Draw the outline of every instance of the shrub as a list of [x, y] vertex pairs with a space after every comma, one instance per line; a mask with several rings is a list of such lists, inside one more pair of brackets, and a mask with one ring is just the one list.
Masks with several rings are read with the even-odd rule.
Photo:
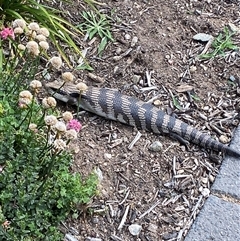
[[[53, 241], [62, 240], [62, 235], [58, 229], [59, 222], [65, 219], [70, 212], [76, 209], [76, 205], [87, 203], [96, 192], [98, 180], [95, 174], [91, 174], [84, 182], [78, 173], [69, 173], [72, 157], [67, 148], [69, 142], [76, 137], [81, 125], [77, 128], [68, 130], [73, 117], [68, 112], [62, 115], [55, 110], [56, 102], [53, 97], [45, 97], [40, 106], [37, 97], [42, 85], [39, 71], [40, 57], [46, 54], [47, 48], [40, 47], [43, 40], [33, 39], [33, 35], [39, 35], [38, 30], [31, 29], [25, 25], [21, 34], [17, 33], [16, 28], [20, 27], [16, 23], [21, 20], [17, 20], [13, 22], [14, 28], [2, 29], [0, 41], [0, 143], [0, 240], [35, 240], [49, 240]], [[49, 63], [44, 73], [49, 73], [54, 70], [53, 63]], [[19, 42], [22, 38], [26, 42]]]

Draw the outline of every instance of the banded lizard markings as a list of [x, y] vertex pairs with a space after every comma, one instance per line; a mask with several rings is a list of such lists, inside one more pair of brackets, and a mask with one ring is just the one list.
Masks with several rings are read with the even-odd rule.
[[115, 102], [115, 110], [114, 115], [115, 119], [119, 119], [120, 121], [120, 122], [124, 123], [128, 123], [128, 119], [124, 112], [123, 111], [122, 107], [123, 105], [122, 100], [123, 99], [119, 98], [119, 92], [114, 92], [113, 95], [114, 96], [112, 101], [113, 101], [114, 104]]
[[[188, 141], [198, 145], [206, 149], [211, 149], [215, 151], [220, 151], [229, 155], [240, 158], [240, 152], [225, 145], [214, 139], [209, 135], [198, 130], [194, 127], [172, 116], [167, 115], [166, 113], [155, 107], [152, 104], [141, 101], [133, 97], [126, 96], [115, 90], [103, 88], [89, 87], [81, 96], [80, 107], [93, 113], [109, 119], [118, 121], [139, 128], [143, 128], [152, 131], [157, 134], [164, 133], [174, 134]], [[66, 102], [70, 101], [75, 105], [77, 105], [79, 92], [73, 84], [69, 84], [59, 91], [57, 89], [61, 86], [61, 82], [55, 82], [44, 84], [49, 93], [58, 99]], [[107, 103], [111, 98], [112, 104]]]

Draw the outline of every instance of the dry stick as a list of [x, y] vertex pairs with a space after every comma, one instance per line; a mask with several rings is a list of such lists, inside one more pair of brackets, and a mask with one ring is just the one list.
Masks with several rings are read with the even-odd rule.
[[121, 205], [126, 201], [126, 200], [130, 192], [130, 191], [129, 189], [125, 196], [123, 200], [118, 204]]
[[200, 55], [202, 55], [206, 53], [210, 47], [214, 39], [214, 37], [210, 38], [206, 45], [204, 49]]
[[130, 205], [129, 204], [126, 208], [125, 212], [120, 223], [118, 227], [118, 230], [121, 230], [126, 220]]
[[124, 240], [119, 237], [115, 235], [112, 235], [110, 236], [112, 240], [117, 241], [122, 241]]
[[138, 132], [133, 141], [129, 144], [128, 149], [131, 150], [135, 144], [140, 138], [142, 134], [138, 131]]
[[152, 86], [151, 81], [151, 76], [153, 72], [154, 71], [148, 71], [147, 69], [146, 73], [147, 85], [149, 87], [151, 87]]
[[142, 218], [149, 213], [162, 202], [159, 200], [155, 203], [155, 204], [146, 211], [141, 215], [140, 215], [138, 219], [141, 219]]
[[187, 227], [191, 221], [192, 217], [196, 214], [197, 210], [199, 207], [203, 197], [203, 195], [200, 195], [200, 197], [191, 214], [188, 220], [184, 226], [182, 230], [180, 230], [178, 235], [176, 241], [180, 241], [184, 232], [187, 228]]
[[174, 156], [173, 159], [173, 172], [175, 178], [176, 172], [176, 156]]
[[151, 86], [147, 87], [144, 87], [140, 89], [141, 94], [142, 93], [146, 91], [154, 90], [155, 89], [159, 89], [155, 86]]

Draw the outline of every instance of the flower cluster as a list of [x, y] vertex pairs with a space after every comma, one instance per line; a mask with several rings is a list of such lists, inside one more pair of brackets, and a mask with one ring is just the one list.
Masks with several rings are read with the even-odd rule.
[[79, 132], [82, 128], [82, 126], [80, 122], [75, 119], [73, 119], [68, 122], [66, 128], [67, 126], [67, 130], [72, 130], [70, 129], [77, 131], [75, 132]]
[[[72, 113], [68, 111], [67, 111], [63, 113], [61, 118], [58, 118], [54, 115], [45, 115], [44, 120], [45, 124], [48, 128], [47, 133], [48, 136], [53, 137], [48, 140], [49, 144], [53, 146], [54, 150], [54, 151], [58, 152], [63, 150], [66, 149], [67, 144], [72, 140], [77, 139], [78, 132], [81, 130], [82, 126], [80, 122], [78, 120], [74, 119]], [[34, 123], [30, 123], [28, 129], [29, 127], [29, 130], [35, 133], [39, 133], [38, 126]], [[25, 101], [31, 98], [30, 95], [32, 94], [28, 91], [24, 91], [19, 94], [21, 94], [21, 98], [26, 98]], [[49, 97], [47, 98], [51, 98], [53, 97]]]
[[[42, 119], [44, 120], [46, 127], [48, 144], [52, 145], [55, 151], [58, 152], [66, 148], [69, 141], [77, 138], [77, 133], [81, 130], [82, 126], [78, 120], [74, 119], [72, 113], [68, 111], [64, 112], [61, 118], [58, 118], [54, 115], [52, 115], [53, 111], [57, 103], [54, 97], [49, 96], [42, 99], [43, 115]], [[49, 46], [46, 39], [49, 37], [49, 33], [48, 29], [40, 27], [37, 22], [33, 22], [28, 24], [22, 19], [16, 19], [12, 24], [12, 28], [5, 28], [0, 32], [0, 36], [4, 39], [11, 38], [19, 41], [18, 48], [19, 51], [24, 51], [34, 57], [38, 56], [43, 51], [48, 50]], [[18, 106], [22, 109], [28, 109], [27, 111], [31, 112], [30, 106], [31, 103], [36, 102], [35, 98], [42, 87], [42, 83], [38, 80], [32, 80], [29, 85], [31, 92], [28, 90], [24, 90], [19, 93]], [[53, 69], [60, 70], [63, 64], [61, 57], [55, 56], [49, 59], [49, 70]], [[70, 82], [74, 82], [74, 75], [70, 72], [63, 72], [61, 76], [64, 83]], [[34, 123], [33, 124], [30, 119], [28, 127], [29, 131], [39, 134], [40, 130], [38, 124]], [[82, 91], [87, 88], [85, 84], [79, 84], [79, 91]], [[25, 38], [22, 38], [23, 34]]]
[[12, 28], [5, 28], [1, 31], [0, 32], [0, 37], [3, 39], [11, 38], [14, 39], [15, 37], [14, 32]]
[[25, 35], [24, 41], [26, 38], [27, 40], [26, 44], [20, 43], [19, 42], [18, 49], [22, 51], [24, 51], [26, 48], [28, 52], [29, 53], [34, 56], [38, 56], [41, 51], [46, 51], [49, 49], [49, 45], [47, 41], [47, 37], [48, 38], [50, 34], [48, 29], [43, 27], [40, 27], [38, 23], [34, 22], [32, 22], [27, 25], [27, 23], [22, 19], [15, 19], [12, 24], [12, 28], [5, 28], [0, 32], [0, 36], [4, 39], [10, 37], [13, 39], [20, 36]]
[[50, 131], [54, 133], [54, 137], [53, 146], [56, 151], [60, 151], [65, 149], [67, 145], [67, 144], [70, 140], [77, 139], [77, 135], [79, 131], [80, 131], [82, 127], [81, 123], [77, 120], [73, 119], [73, 117], [72, 113], [67, 111], [68, 112], [64, 112], [62, 116], [62, 120], [58, 120], [54, 115], [49, 115], [45, 116], [44, 120], [46, 125], [48, 126]]

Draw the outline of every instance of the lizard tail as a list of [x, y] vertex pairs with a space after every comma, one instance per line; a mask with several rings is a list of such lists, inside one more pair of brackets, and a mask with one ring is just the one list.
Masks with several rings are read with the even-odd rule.
[[185, 123], [181, 123], [181, 133], [184, 139], [185, 139], [206, 149], [214, 150], [215, 151], [224, 153], [224, 154], [238, 158], [240, 158], [240, 151], [236, 149], [234, 149], [214, 139], [209, 135], [202, 132], [193, 127], [190, 126]]

